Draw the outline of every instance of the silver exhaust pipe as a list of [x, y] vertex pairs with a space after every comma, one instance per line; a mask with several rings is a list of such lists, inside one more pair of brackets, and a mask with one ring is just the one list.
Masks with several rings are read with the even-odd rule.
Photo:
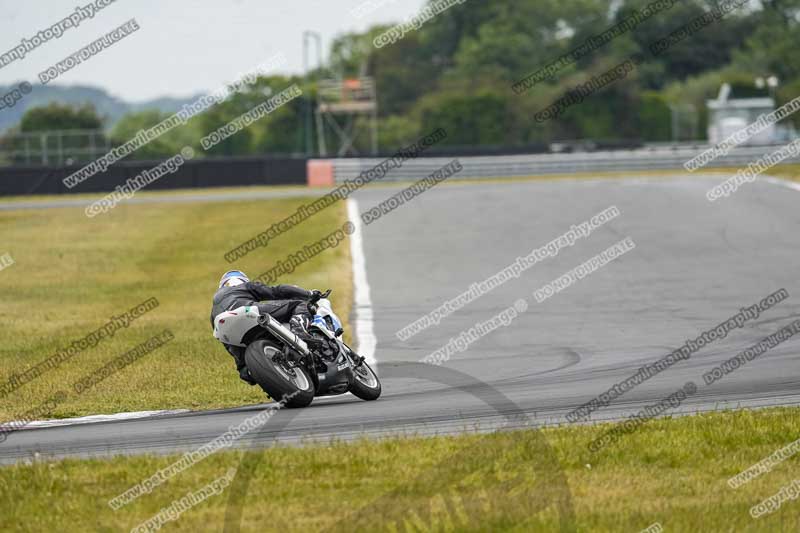
[[299, 351], [305, 356], [309, 355], [310, 351], [306, 343], [282, 324], [268, 314], [260, 316], [258, 320], [260, 325], [266, 329], [275, 336]]

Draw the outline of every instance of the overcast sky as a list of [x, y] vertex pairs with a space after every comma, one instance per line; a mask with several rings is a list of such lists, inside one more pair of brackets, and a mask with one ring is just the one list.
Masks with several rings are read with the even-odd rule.
[[[78, 26], [67, 31], [61, 38], [46, 42], [25, 57], [0, 69], [0, 86], [22, 81], [38, 84], [38, 73], [134, 17], [141, 29], [63, 75], [54, 84], [72, 85], [77, 84], [102, 87], [115, 96], [134, 102], [165, 96], [185, 97], [214, 89], [258, 65], [281, 51], [289, 61], [283, 70], [294, 73], [302, 72], [302, 33], [307, 30], [319, 32], [323, 38], [325, 58], [332, 39], [338, 34], [363, 30], [373, 24], [400, 22], [418, 11], [426, 0], [118, 0]], [[78, 5], [84, 5], [94, 0], [0, 0], [0, 55], [72, 13]], [[383, 5], [361, 19], [350, 12], [364, 2]]]

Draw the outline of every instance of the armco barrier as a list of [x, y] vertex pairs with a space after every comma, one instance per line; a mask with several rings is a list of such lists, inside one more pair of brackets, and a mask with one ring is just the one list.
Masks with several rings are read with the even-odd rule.
[[[500, 177], [516, 177], [553, 174], [627, 171], [672, 170], [685, 174], [689, 174], [683, 167], [684, 163], [710, 147], [698, 146], [655, 147], [632, 150], [624, 150], [572, 153], [499, 156], [458, 157], [464, 169], [459, 174], [458, 179], [480, 179]], [[380, 181], [410, 181], [420, 179], [450, 162], [453, 158], [441, 157], [421, 157], [414, 160], [405, 161], [400, 168], [390, 170]], [[743, 167], [764, 155], [772, 152], [784, 145], [745, 147], [734, 149], [727, 155], [716, 160], [704, 169], [724, 167]], [[350, 179], [380, 163], [381, 159], [366, 158], [362, 159], [331, 159], [333, 170], [333, 181], [337, 183]], [[799, 163], [800, 158], [785, 161]]]
[[[330, 187], [379, 164], [386, 158], [308, 159], [300, 157], [224, 157], [197, 159], [187, 162], [174, 174], [165, 176], [148, 186], [146, 190], [258, 185], [304, 185]], [[471, 156], [458, 156], [463, 168], [458, 179], [531, 176], [552, 174], [660, 170], [673, 170], [684, 173], [683, 164], [709, 147], [704, 145], [690, 146], [682, 145], [619, 150], [546, 154]], [[62, 184], [63, 179], [78, 170], [80, 166], [58, 167], [22, 166], [0, 167], [0, 196], [18, 195], [110, 192], [143, 171], [154, 167], [162, 161], [132, 161], [119, 163], [85, 181], [72, 189], [68, 189]], [[380, 181], [412, 181], [428, 175], [451, 161], [454, 157], [432, 156], [405, 161], [400, 168], [390, 170]], [[727, 155], [716, 160], [705, 168], [726, 167], [742, 167], [764, 155], [778, 149], [781, 145], [736, 148]], [[800, 158], [785, 161], [799, 163]]]
[[[237, 157], [233, 158], [210, 158], [190, 160], [173, 174], [162, 177], [148, 186], [146, 190], [155, 190], [256, 185], [306, 185], [306, 158]], [[134, 161], [118, 163], [71, 189], [64, 186], [62, 180], [82, 167], [78, 166], [60, 167], [22, 166], [0, 167], [0, 196], [39, 194], [58, 194], [108, 192], [144, 171], [152, 168], [162, 161]]]

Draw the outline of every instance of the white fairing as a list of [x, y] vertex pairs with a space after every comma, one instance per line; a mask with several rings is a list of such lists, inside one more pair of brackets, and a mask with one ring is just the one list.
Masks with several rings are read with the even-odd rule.
[[[328, 299], [322, 299], [317, 303], [317, 311], [311, 326], [323, 332], [327, 336], [331, 338], [335, 338], [335, 332], [341, 328], [342, 324], [337, 315], [333, 312], [331, 304]], [[334, 327], [332, 329], [325, 320], [325, 317], [330, 317]]]
[[220, 341], [226, 344], [243, 347], [247, 346], [242, 341], [247, 333], [253, 328], [258, 326], [258, 320], [259, 314], [257, 306], [243, 306], [232, 310], [224, 312], [218, 315], [214, 321], [214, 337]]

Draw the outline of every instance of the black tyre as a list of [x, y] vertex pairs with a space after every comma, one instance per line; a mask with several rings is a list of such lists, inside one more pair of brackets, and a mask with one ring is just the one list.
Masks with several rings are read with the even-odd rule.
[[379, 398], [382, 391], [381, 384], [376, 374], [365, 361], [360, 365], [353, 369], [354, 373], [354, 379], [350, 388], [350, 392], [362, 400], [371, 401]]
[[304, 369], [298, 366], [291, 366], [273, 362], [273, 356], [283, 352], [275, 343], [264, 340], [257, 340], [250, 344], [245, 353], [245, 361], [252, 376], [262, 389], [275, 401], [280, 401], [285, 398], [284, 406], [289, 407], [305, 407], [312, 403], [314, 396], [314, 384]]

